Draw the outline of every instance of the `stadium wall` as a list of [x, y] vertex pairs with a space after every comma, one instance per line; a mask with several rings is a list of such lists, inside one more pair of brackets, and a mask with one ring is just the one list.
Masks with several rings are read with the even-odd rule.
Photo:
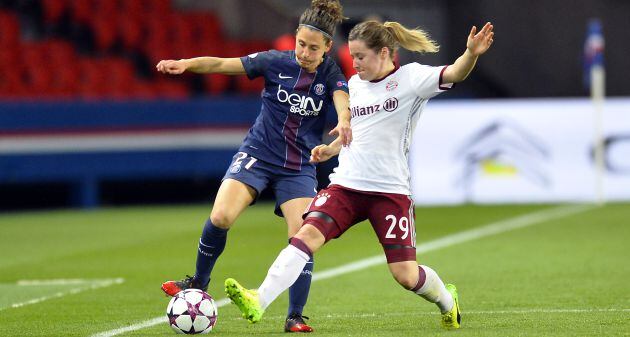
[[203, 178], [216, 179], [220, 178], [260, 109], [259, 98], [237, 97], [227, 97], [219, 99], [184, 101], [159, 101], [114, 103], [102, 102], [0, 103], [0, 186], [21, 186], [43, 184], [58, 184], [71, 186], [71, 204], [76, 206], [91, 207], [98, 205], [102, 182], [110, 180], [121, 181], [162, 180], [180, 178]]

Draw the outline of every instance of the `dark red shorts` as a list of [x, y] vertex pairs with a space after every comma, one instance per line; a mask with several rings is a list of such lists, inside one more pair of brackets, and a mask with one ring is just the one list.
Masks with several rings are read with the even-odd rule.
[[324, 235], [327, 241], [339, 237], [347, 230], [354, 225], [365, 220], [369, 220], [385, 252], [388, 263], [416, 260], [416, 252], [415, 248], [416, 236], [414, 221], [414, 205], [412, 200], [408, 195], [359, 191], [336, 185], [332, 185], [317, 194], [307, 209], [306, 214], [315, 211], [325, 213], [333, 219], [334, 223], [323, 221], [318, 218], [306, 218], [305, 222], [314, 226]]

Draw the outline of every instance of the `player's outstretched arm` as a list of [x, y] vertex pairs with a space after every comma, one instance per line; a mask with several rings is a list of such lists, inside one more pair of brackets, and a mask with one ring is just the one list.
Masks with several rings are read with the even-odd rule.
[[485, 53], [489, 49], [493, 42], [494, 37], [493, 26], [490, 22], [487, 22], [481, 30], [477, 33], [476, 25], [472, 27], [467, 40], [466, 50], [457, 60], [444, 71], [443, 76], [443, 83], [455, 83], [460, 82], [467, 78], [470, 73], [473, 69], [479, 56]]
[[339, 154], [342, 146], [342, 142], [341, 137], [337, 137], [334, 141], [327, 145], [323, 144], [317, 146], [312, 149], [311, 152], [310, 162], [315, 163], [323, 162], [328, 160], [333, 157]]
[[167, 74], [180, 74], [186, 71], [202, 74], [215, 73], [230, 75], [235, 75], [246, 74], [245, 68], [239, 58], [228, 58], [206, 57], [197, 57], [197, 58], [174, 60], [161, 60], [156, 66], [157, 71]]
[[349, 95], [344, 91], [340, 90], [336, 90], [333, 94], [333, 100], [335, 108], [337, 112], [338, 118], [338, 122], [337, 126], [330, 131], [328, 135], [337, 135], [340, 139], [342, 145], [347, 146], [351, 144], [352, 138], [352, 134], [350, 122]]

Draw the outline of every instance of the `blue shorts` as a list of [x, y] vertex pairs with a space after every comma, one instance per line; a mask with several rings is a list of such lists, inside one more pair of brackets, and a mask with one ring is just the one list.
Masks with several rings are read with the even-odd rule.
[[256, 190], [257, 195], [252, 204], [254, 204], [261, 193], [266, 187], [271, 187], [276, 201], [275, 214], [279, 216], [283, 216], [279, 206], [288, 201], [297, 198], [313, 198], [317, 193], [317, 181], [314, 169], [308, 169], [304, 171], [297, 171], [274, 165], [257, 159], [244, 152], [238, 152], [234, 157], [225, 175], [222, 180], [229, 179], [234, 179], [250, 186]]

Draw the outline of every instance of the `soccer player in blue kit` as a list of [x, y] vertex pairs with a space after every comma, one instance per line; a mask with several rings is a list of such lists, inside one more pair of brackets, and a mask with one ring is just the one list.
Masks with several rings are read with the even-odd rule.
[[[261, 111], [235, 156], [224, 177], [199, 242], [195, 275], [187, 277], [180, 281], [168, 281], [162, 284], [162, 290], [171, 297], [187, 288], [207, 289], [213, 266], [225, 247], [228, 230], [247, 206], [254, 203], [262, 191], [268, 187], [273, 190], [276, 201], [276, 214], [284, 216], [288, 229], [288, 238], [293, 237], [301, 226], [303, 213], [316, 193], [317, 183], [314, 164], [309, 162], [311, 148], [321, 143], [327, 110], [332, 102], [338, 115], [338, 125], [330, 132], [341, 138], [344, 145], [349, 145], [352, 139], [350, 120], [348, 88], [345, 77], [332, 59], [326, 55], [332, 45], [332, 39], [336, 26], [343, 20], [342, 7], [338, 0], [313, 0], [310, 7], [301, 15], [296, 34], [295, 51], [265, 51], [238, 58], [225, 58], [205, 57], [177, 60], [161, 60], [156, 67], [158, 71], [168, 74], [180, 74], [187, 70], [196, 73], [217, 73], [233, 75], [247, 75], [250, 79], [263, 76], [265, 80]], [[310, 288], [313, 260], [305, 265], [300, 277], [290, 289], [288, 314], [285, 324], [285, 332], [313, 332], [312, 328], [305, 323], [302, 313]]]

